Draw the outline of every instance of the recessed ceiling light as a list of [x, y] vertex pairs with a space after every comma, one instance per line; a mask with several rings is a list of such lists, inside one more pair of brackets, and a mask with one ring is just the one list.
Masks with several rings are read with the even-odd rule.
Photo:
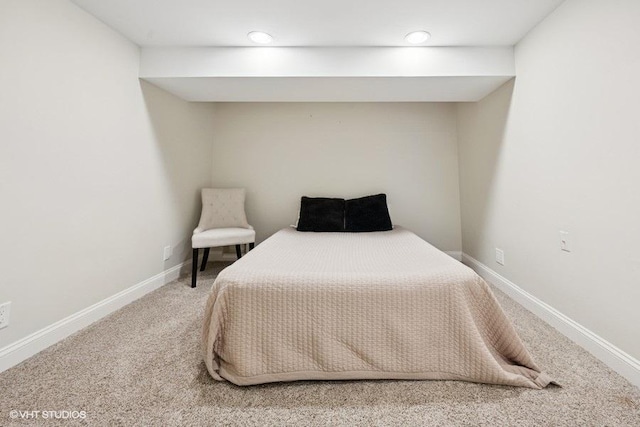
[[260, 44], [268, 44], [272, 42], [274, 38], [270, 35], [264, 32], [258, 31], [252, 31], [247, 34], [248, 38], [255, 43]]
[[408, 43], [413, 44], [418, 44], [422, 43], [426, 41], [431, 37], [430, 33], [429, 33], [425, 31], [417, 31], [409, 33], [405, 37], [405, 39]]

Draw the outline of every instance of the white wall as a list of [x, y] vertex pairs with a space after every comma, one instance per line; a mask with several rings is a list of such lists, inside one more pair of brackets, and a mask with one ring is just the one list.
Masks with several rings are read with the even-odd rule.
[[[463, 250], [518, 285], [633, 356], [639, 359], [640, 291], [640, 167], [640, 126], [638, 103], [640, 96], [640, 2], [633, 0], [602, 1], [568, 0], [519, 43], [516, 48], [517, 78], [477, 104], [465, 104], [459, 106], [459, 133]], [[559, 229], [570, 232], [571, 253], [561, 252], [559, 246]], [[494, 247], [505, 249], [506, 264], [503, 268], [495, 262]]]
[[[0, 201], [0, 302], [12, 301], [11, 326], [0, 331], [0, 348], [183, 261], [188, 252], [189, 237], [199, 214], [199, 188], [210, 184], [211, 164], [211, 106], [189, 104], [138, 80], [139, 48], [66, 0], [3, 0], [0, 6]], [[165, 264], [162, 259], [162, 248], [168, 244], [177, 246], [173, 257]]]
[[455, 104], [391, 103], [216, 103], [214, 134], [214, 148], [212, 181], [215, 186], [241, 186], [247, 189], [247, 213], [249, 221], [257, 230], [258, 240], [262, 240], [281, 228], [296, 223], [300, 196], [335, 196], [348, 198], [383, 192], [387, 193], [393, 222], [409, 228], [442, 250], [459, 251], [461, 247]]

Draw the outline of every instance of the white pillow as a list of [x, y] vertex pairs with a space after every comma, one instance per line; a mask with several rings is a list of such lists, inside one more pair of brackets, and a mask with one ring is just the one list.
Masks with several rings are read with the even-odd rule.
[[198, 228], [203, 231], [211, 229], [222, 228], [251, 228], [248, 224], [244, 207], [245, 199], [245, 189], [241, 188], [233, 188], [231, 189], [202, 189], [202, 212]]

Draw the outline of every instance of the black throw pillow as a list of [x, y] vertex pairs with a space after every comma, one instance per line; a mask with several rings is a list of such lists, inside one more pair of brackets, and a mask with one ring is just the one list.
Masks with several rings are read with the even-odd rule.
[[300, 215], [297, 227], [297, 231], [326, 232], [344, 232], [344, 224], [345, 200], [338, 198], [314, 198], [303, 196], [301, 199]]
[[392, 229], [392, 225], [388, 210], [386, 198], [386, 194], [380, 194], [354, 199], [346, 200], [345, 205], [345, 231], [352, 232], [362, 232], [387, 231]]

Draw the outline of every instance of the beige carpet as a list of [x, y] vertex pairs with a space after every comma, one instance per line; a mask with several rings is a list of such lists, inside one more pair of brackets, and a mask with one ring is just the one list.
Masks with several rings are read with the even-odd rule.
[[[187, 276], [156, 291], [0, 375], [0, 425], [142, 425], [146, 426], [201, 425], [385, 425], [588, 426], [640, 426], [640, 391], [600, 362], [497, 290], [497, 296], [539, 364], [564, 386], [537, 390], [447, 381], [392, 381], [304, 382], [242, 387], [214, 381], [208, 376], [200, 356], [201, 319], [206, 298], [216, 273], [225, 265], [217, 264], [200, 276], [198, 289], [191, 290]], [[61, 422], [49, 419], [11, 420], [10, 410], [87, 411], [84, 421]]]

